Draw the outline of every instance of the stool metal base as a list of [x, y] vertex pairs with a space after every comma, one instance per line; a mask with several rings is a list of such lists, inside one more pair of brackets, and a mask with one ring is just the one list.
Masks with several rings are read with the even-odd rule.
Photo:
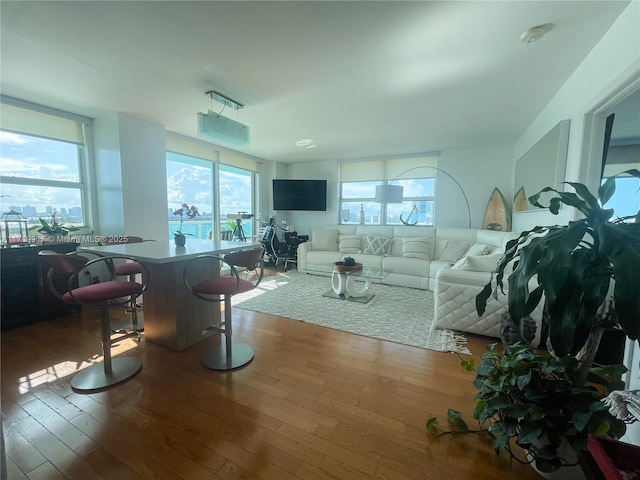
[[121, 322], [116, 323], [111, 326], [111, 330], [114, 332], [125, 331], [133, 331], [140, 332], [144, 331], [144, 319], [140, 313], [138, 313], [137, 323], [134, 323], [130, 320], [125, 320]]
[[140, 359], [129, 357], [112, 358], [112, 373], [108, 374], [104, 372], [104, 365], [102, 362], [91, 366], [81, 371], [72, 378], [71, 382], [71, 386], [74, 390], [82, 392], [102, 389], [119, 383], [129, 378], [139, 371], [141, 367], [141, 363]]
[[232, 353], [230, 357], [227, 357], [227, 349], [225, 344], [222, 345], [207, 352], [203, 358], [202, 362], [205, 367], [215, 370], [231, 370], [245, 365], [253, 359], [254, 355], [253, 349], [249, 345], [233, 343], [232, 346]]

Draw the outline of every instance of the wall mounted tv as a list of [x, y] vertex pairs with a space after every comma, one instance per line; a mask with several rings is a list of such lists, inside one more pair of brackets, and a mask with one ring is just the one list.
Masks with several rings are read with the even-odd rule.
[[301, 180], [279, 179], [273, 179], [273, 210], [323, 211], [326, 211], [327, 185], [327, 180]]

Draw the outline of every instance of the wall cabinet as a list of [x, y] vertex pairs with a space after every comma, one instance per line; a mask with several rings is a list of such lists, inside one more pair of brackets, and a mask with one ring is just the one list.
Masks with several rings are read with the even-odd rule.
[[38, 252], [42, 250], [52, 250], [59, 253], [67, 253], [75, 251], [78, 243], [58, 243], [34, 246], [4, 248], [0, 249], [0, 264], [1, 268], [0, 285], [1, 309], [1, 329], [6, 330], [67, 314], [71, 309], [77, 309], [76, 306], [66, 304], [52, 294], [48, 288], [46, 279], [47, 268], [43, 267]]

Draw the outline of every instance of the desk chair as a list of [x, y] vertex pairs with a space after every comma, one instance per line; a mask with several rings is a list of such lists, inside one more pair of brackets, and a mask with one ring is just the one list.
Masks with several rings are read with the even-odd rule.
[[[123, 322], [114, 325], [113, 329], [115, 332], [122, 333], [136, 331], [140, 332], [144, 330], [144, 319], [138, 316], [138, 311], [142, 309], [142, 305], [137, 303], [134, 298], [131, 298], [126, 312], [131, 314], [131, 321]], [[130, 282], [135, 282], [135, 276], [142, 273], [142, 267], [140, 263], [136, 261], [128, 261], [128, 262], [116, 264], [114, 266], [116, 276], [126, 276]], [[118, 236], [114, 237], [103, 237], [98, 243], [98, 245], [113, 245], [129, 243], [140, 243], [145, 241], [142, 237], [136, 236]]]
[[[42, 261], [48, 267], [47, 282], [51, 292], [65, 303], [99, 308], [101, 312], [101, 337], [103, 356], [103, 361], [82, 370], [72, 378], [71, 385], [74, 390], [81, 392], [90, 392], [115, 385], [133, 376], [141, 367], [140, 360], [130, 357], [111, 358], [111, 345], [126, 338], [135, 337], [139, 340], [141, 334], [135, 330], [121, 335], [116, 338], [111, 338], [110, 307], [114, 305], [122, 306], [132, 298], [136, 298], [145, 292], [148, 284], [114, 280], [115, 276], [113, 260], [133, 260], [129, 257], [124, 256], [102, 257], [89, 261], [83, 256], [74, 254], [66, 255], [44, 250], [38, 253]], [[80, 286], [83, 273], [90, 270], [105, 269], [109, 272], [106, 281]], [[62, 292], [57, 289], [54, 279], [55, 276], [62, 276], [66, 281], [66, 291]], [[148, 270], [142, 264], [143, 278], [148, 278]]]
[[261, 241], [270, 260], [273, 262], [276, 269], [280, 262], [284, 262], [284, 271], [286, 272], [289, 263], [297, 264], [297, 256], [294, 249], [292, 250], [288, 244], [279, 241], [275, 227], [271, 226], [267, 226]]
[[[184, 269], [183, 277], [186, 288], [199, 299], [210, 302], [224, 302], [224, 319], [220, 324], [207, 327], [206, 330], [211, 330], [224, 334], [225, 338], [224, 344], [207, 352], [203, 359], [203, 366], [215, 370], [231, 370], [242, 366], [253, 360], [254, 352], [250, 346], [232, 342], [232, 308], [231, 299], [233, 295], [249, 291], [257, 287], [263, 277], [263, 262], [264, 248], [260, 248], [229, 253], [222, 257], [214, 255], [201, 255], [188, 262]], [[200, 269], [204, 266], [211, 267], [211, 271], [217, 276], [193, 284], [189, 280], [192, 269]], [[221, 272], [226, 266], [230, 272]]]

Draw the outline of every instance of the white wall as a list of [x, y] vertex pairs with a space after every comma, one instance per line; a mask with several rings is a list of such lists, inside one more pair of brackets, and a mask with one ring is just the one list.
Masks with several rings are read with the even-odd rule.
[[[594, 160], [590, 160], [585, 149], [585, 117], [609, 96], [615, 89], [640, 71], [640, 35], [638, 26], [640, 21], [640, 2], [634, 0], [626, 9], [549, 103], [545, 107], [515, 144], [513, 162], [519, 158], [562, 119], [571, 119], [566, 173], [565, 178], [569, 181], [578, 181], [592, 185], [598, 180], [593, 177], [599, 172]], [[514, 214], [514, 230], [525, 230], [537, 225], [563, 224], [575, 217], [572, 209], [564, 208], [557, 217], [546, 211], [519, 213]]]
[[[278, 178], [301, 179], [327, 180], [327, 211], [284, 211], [275, 212], [270, 208], [271, 214], [275, 216], [278, 223], [285, 219], [300, 235], [310, 235], [314, 227], [319, 226], [336, 224], [338, 220], [338, 174], [339, 168], [337, 162], [332, 161], [324, 162], [298, 163], [285, 165], [279, 164]], [[271, 192], [271, 183], [269, 179], [269, 189]]]
[[118, 235], [125, 234], [139, 236], [148, 239], [167, 240], [167, 188], [165, 130], [163, 126], [156, 125], [121, 113], [114, 113], [95, 120], [94, 127], [96, 174], [97, 205], [98, 217], [95, 224], [95, 232], [99, 235]]
[[[450, 174], [458, 181], [468, 198], [470, 204], [472, 228], [481, 228], [487, 203], [494, 187], [498, 187], [509, 203], [512, 198], [512, 189], [511, 185], [512, 151], [511, 147], [501, 146], [488, 148], [466, 149], [443, 151], [438, 159], [438, 167]], [[339, 164], [334, 161], [299, 163], [280, 165], [277, 178], [302, 179], [324, 179], [328, 180], [327, 195], [327, 212], [276, 212], [277, 221], [285, 220], [294, 227], [299, 234], [310, 234], [314, 227], [334, 224], [338, 223], [339, 177]], [[469, 221], [463, 195], [454, 182], [447, 176], [437, 172], [436, 212], [435, 225], [442, 227], [466, 227]], [[271, 190], [271, 179], [264, 185]]]
[[[595, 110], [623, 85], [640, 73], [640, 2], [633, 1], [590, 53], [517, 142], [514, 149], [514, 162], [559, 121], [566, 118], [571, 119], [570, 135], [567, 162], [566, 179], [570, 181], [578, 181], [594, 187], [599, 180], [600, 158], [589, 150], [589, 136], [591, 132], [585, 120], [589, 119], [588, 114]], [[536, 225], [564, 224], [574, 218], [574, 209], [563, 208], [557, 217], [545, 211], [514, 215], [514, 229], [524, 230]], [[624, 441], [640, 444], [640, 421], [629, 426]], [[635, 379], [636, 388], [640, 372], [637, 353], [632, 362], [625, 365], [631, 369], [630, 378]]]
[[[505, 145], [488, 148], [464, 149], [442, 151], [438, 161], [438, 167], [448, 172], [460, 183], [468, 198], [470, 205], [472, 221], [472, 228], [481, 228], [488, 201], [494, 187], [499, 189], [507, 201], [509, 210], [512, 205], [513, 194], [512, 183], [512, 148]], [[437, 178], [436, 207], [435, 227], [466, 227], [468, 222], [463, 199], [459, 190], [454, 183], [445, 176], [439, 174]]]

